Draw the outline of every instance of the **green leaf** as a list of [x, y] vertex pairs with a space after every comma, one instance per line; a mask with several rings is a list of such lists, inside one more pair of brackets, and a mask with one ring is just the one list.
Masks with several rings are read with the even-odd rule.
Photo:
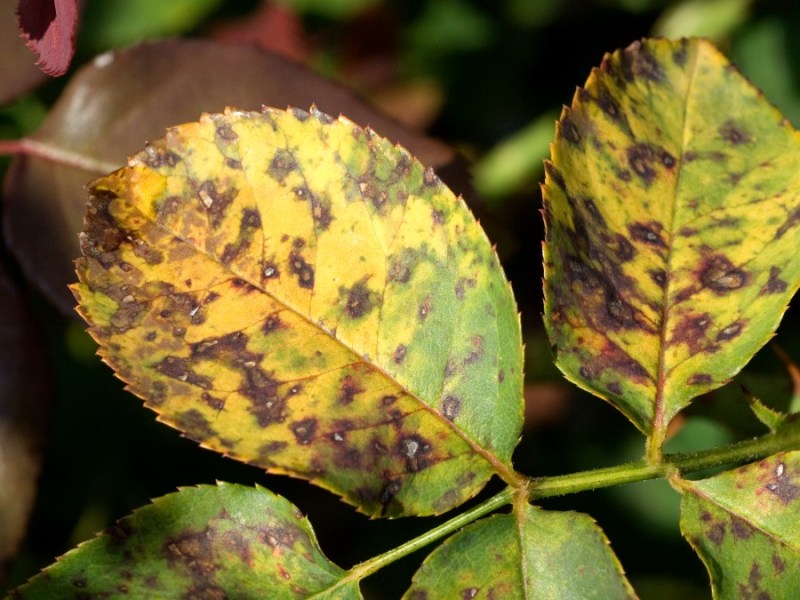
[[709, 42], [694, 39], [681, 41], [647, 40], [606, 57], [561, 116], [546, 173], [545, 320], [558, 365], [570, 380], [615, 405], [643, 432], [650, 437], [651, 458], [657, 457], [669, 422], [692, 399], [727, 382], [771, 336], [800, 281], [800, 165], [800, 140], [781, 116]]
[[402, 598], [409, 600], [420, 600], [488, 598], [554, 600], [566, 598], [608, 600], [636, 597], [602, 531], [588, 515], [571, 512], [550, 512], [526, 505], [521, 514], [496, 515], [473, 524], [453, 536], [430, 554], [414, 577], [410, 588]]
[[75, 293], [105, 360], [163, 420], [209, 448], [255, 465], [315, 481], [371, 515], [440, 514], [474, 495], [494, 473], [515, 482], [510, 462], [522, 425], [521, 341], [516, 306], [493, 249], [463, 202], [406, 151], [340, 117], [338, 121], [320, 112], [266, 110], [262, 113], [231, 111], [177, 127], [129, 161], [129, 166], [93, 183]]
[[14, 597], [51, 600], [81, 597], [184, 598], [260, 598], [281, 599], [318, 598], [357, 599], [362, 597], [355, 582], [343, 582], [344, 571], [329, 561], [321, 552], [310, 524], [290, 502], [264, 489], [225, 484], [184, 489], [158, 499], [151, 504], [136, 511], [96, 538], [79, 546], [16, 591]]
[[700, 481], [681, 480], [678, 485], [683, 493], [681, 523], [682, 532], [702, 559], [709, 573], [715, 598], [722, 600], [745, 598], [794, 598], [800, 588], [800, 458], [799, 451], [778, 454], [761, 461]]

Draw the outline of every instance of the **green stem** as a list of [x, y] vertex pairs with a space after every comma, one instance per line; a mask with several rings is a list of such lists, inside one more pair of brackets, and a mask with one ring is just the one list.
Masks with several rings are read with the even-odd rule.
[[784, 450], [800, 448], [800, 420], [777, 432], [749, 440], [745, 440], [721, 447], [697, 452], [664, 454], [660, 464], [652, 464], [645, 460], [636, 461], [612, 467], [559, 476], [541, 478], [532, 480], [530, 487], [530, 499], [533, 500], [661, 477], [665, 477], [676, 471], [683, 474], [754, 461]]
[[[758, 460], [781, 451], [800, 449], [800, 419], [774, 433], [716, 448], [697, 452], [664, 454], [662, 462], [653, 465], [644, 459], [616, 466], [558, 476], [529, 479], [528, 499], [532, 501], [543, 498], [574, 493], [667, 476], [674, 473], [686, 474], [726, 466], [730, 466]], [[396, 548], [356, 565], [332, 588], [325, 590], [326, 595], [333, 590], [361, 580], [389, 564], [416, 551], [425, 546], [512, 502], [519, 491], [509, 486], [503, 491], [468, 511], [460, 514]]]

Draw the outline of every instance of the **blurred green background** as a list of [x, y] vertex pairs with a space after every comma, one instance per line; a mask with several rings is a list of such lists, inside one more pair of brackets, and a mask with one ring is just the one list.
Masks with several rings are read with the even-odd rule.
[[[518, 470], [531, 475], [560, 474], [640, 458], [643, 438], [613, 409], [569, 386], [554, 369], [541, 325], [541, 222], [538, 183], [558, 112], [605, 54], [645, 36], [709, 36], [796, 126], [800, 124], [800, 4], [792, 1], [684, 0], [284, 0], [271, 2], [204, 0], [86, 0], [80, 25], [74, 69], [100, 52], [142, 40], [176, 35], [255, 43], [285, 55], [353, 89], [402, 122], [456, 146], [472, 164], [473, 189], [460, 183], [469, 203], [496, 245], [522, 309], [526, 354], [528, 416], [525, 435], [514, 460]], [[77, 322], [65, 319], [32, 294], [54, 364], [57, 398], [38, 496], [26, 541], [0, 592], [19, 584], [57, 556], [150, 499], [185, 486], [222, 480], [263, 485], [284, 495], [310, 515], [325, 553], [345, 568], [430, 528], [437, 518], [371, 523], [329, 494], [297, 481], [268, 475], [199, 448], [155, 421], [94, 356], [94, 347]], [[649, 482], [546, 501], [545, 507], [586, 511], [599, 521], [642, 599], [711, 598], [704, 568], [678, 533], [678, 497], [665, 482]], [[699, 449], [765, 431], [749, 413], [742, 384], [773, 406], [788, 406], [793, 392], [783, 363], [766, 348], [733, 384], [701, 400], [679, 422], [669, 450]], [[52, 81], [0, 110], [0, 137], [15, 138], [35, 130], [67, 78]], [[425, 554], [424, 550], [364, 581], [367, 598], [398, 598]], [[800, 356], [797, 313], [790, 310], [777, 338], [790, 356]], [[498, 489], [492, 485], [478, 500]]]

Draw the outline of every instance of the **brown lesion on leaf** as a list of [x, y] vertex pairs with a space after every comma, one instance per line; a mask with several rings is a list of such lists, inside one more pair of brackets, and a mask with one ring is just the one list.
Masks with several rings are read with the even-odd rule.
[[748, 131], [738, 123], [731, 119], [729, 119], [721, 126], [720, 126], [718, 131], [721, 138], [733, 146], [738, 146], [742, 144], [746, 144], [750, 142], [752, 138]]
[[789, 504], [800, 498], [800, 486], [796, 484], [797, 477], [797, 473], [790, 475], [788, 465], [782, 461], [778, 461], [775, 466], [771, 479], [763, 486], [767, 491], [775, 496], [785, 505]]
[[[201, 359], [212, 360], [221, 359], [232, 363], [237, 360], [242, 358], [246, 352], [249, 339], [245, 333], [236, 331], [223, 336], [207, 338], [190, 345], [191, 357], [195, 360]], [[255, 361], [260, 360], [260, 355], [254, 356], [249, 360]]]
[[579, 145], [582, 139], [582, 135], [570, 112], [566, 112], [562, 117], [558, 123], [557, 132], [559, 137], [574, 145]]
[[626, 153], [628, 163], [632, 171], [638, 176], [647, 184], [652, 183], [656, 178], [658, 174], [655, 166], [659, 164], [667, 168], [672, 168], [675, 164], [675, 158], [664, 149], [652, 144], [644, 143], [635, 143], [627, 148]]
[[215, 582], [215, 573], [221, 568], [220, 560], [215, 547], [216, 529], [209, 527], [201, 531], [185, 531], [176, 536], [168, 538], [162, 548], [162, 553], [172, 569], [186, 570], [190, 573], [192, 585], [186, 591], [186, 597], [216, 599], [222, 599], [226, 597], [225, 591]]
[[[354, 284], [347, 292], [344, 308], [344, 312], [350, 319], [358, 319], [369, 313], [378, 304], [375, 297], [377, 294], [368, 287], [366, 283], [366, 279], [362, 279]], [[345, 292], [340, 287], [340, 293]]]
[[430, 455], [432, 451], [432, 447], [429, 441], [417, 434], [413, 434], [400, 438], [396, 446], [395, 451], [400, 458], [404, 461], [406, 471], [412, 473], [425, 469], [431, 465]]
[[721, 329], [716, 336], [716, 341], [728, 341], [740, 335], [747, 321], [742, 320], [737, 320]]
[[225, 142], [233, 142], [238, 139], [238, 135], [233, 129], [232, 125], [229, 123], [224, 123], [219, 125], [215, 129], [215, 133], [216, 137]]
[[419, 258], [418, 252], [410, 248], [405, 248], [388, 258], [388, 264], [387, 277], [390, 282], [408, 283], [411, 278], [414, 268]]
[[637, 222], [628, 225], [628, 230], [632, 238], [645, 244], [658, 248], [667, 249], [668, 247], [663, 237], [663, 225], [655, 221], [650, 221], [646, 223]]
[[421, 322], [425, 321], [429, 315], [432, 309], [432, 300], [430, 296], [426, 296], [422, 303], [420, 305], [417, 312], [418, 318]]
[[267, 170], [268, 174], [281, 183], [292, 173], [298, 169], [298, 165], [292, 152], [278, 147]]
[[698, 270], [700, 282], [704, 288], [710, 289], [718, 295], [724, 295], [734, 290], [744, 287], [749, 282], [749, 276], [745, 271], [737, 267], [725, 256], [721, 254], [713, 254], [704, 258]]
[[662, 289], [666, 286], [667, 280], [667, 274], [663, 269], [657, 268], [655, 269], [649, 269], [647, 272], [650, 278], [658, 287]]
[[405, 359], [407, 351], [407, 346], [403, 344], [399, 344], [395, 349], [392, 356], [392, 359], [395, 364], [402, 364]]
[[480, 361], [484, 355], [484, 337], [480, 335], [476, 334], [471, 337], [470, 342], [471, 348], [469, 353], [464, 360], [465, 365], [474, 363]]
[[366, 390], [361, 385], [360, 381], [353, 374], [346, 374], [340, 381], [336, 399], [339, 404], [345, 406], [352, 403], [357, 395], [362, 393]]
[[196, 441], [206, 441], [217, 435], [211, 424], [199, 410], [193, 408], [185, 411], [176, 416], [175, 423], [176, 427], [182, 431], [188, 437]]
[[260, 367], [248, 361], [240, 367], [244, 375], [244, 380], [238, 389], [239, 393], [250, 401], [251, 405], [247, 411], [256, 418], [260, 427], [266, 427], [274, 423], [282, 423], [285, 419], [284, 411], [286, 400], [278, 396], [278, 389], [281, 382], [273, 378], [271, 374]]
[[286, 327], [283, 323], [279, 316], [279, 312], [276, 311], [268, 315], [264, 321], [263, 325], [261, 327], [261, 331], [266, 335], [270, 334], [278, 330]]
[[767, 295], [771, 294], [782, 293], [786, 291], [788, 287], [788, 283], [779, 277], [781, 273], [781, 269], [773, 265], [770, 269], [769, 277], [767, 283], [759, 290], [759, 295]]
[[773, 553], [771, 560], [773, 567], [775, 576], [780, 576], [785, 569], [785, 563], [777, 553]]
[[744, 520], [734, 515], [731, 515], [730, 529], [733, 536], [734, 540], [745, 540], [753, 536], [755, 530], [754, 527]]
[[170, 168], [176, 167], [182, 159], [178, 154], [162, 145], [154, 145], [148, 144], [140, 156], [143, 156], [143, 162], [149, 167], [155, 170], [165, 167]]
[[243, 165], [241, 161], [227, 156], [224, 160], [224, 164], [230, 169], [235, 170], [243, 170]]
[[476, 279], [472, 278], [461, 277], [457, 282], [454, 289], [456, 299], [460, 300], [464, 299], [467, 288], [474, 289], [477, 285]]
[[713, 322], [711, 315], [708, 313], [691, 313], [683, 315], [675, 327], [671, 337], [667, 343], [671, 345], [685, 344], [688, 346], [690, 354], [695, 354], [707, 348], [707, 337], [708, 331]]
[[294, 188], [293, 191], [298, 201], [307, 201], [311, 209], [312, 218], [317, 230], [327, 230], [333, 219], [329, 199], [322, 197], [308, 188], [305, 184]]
[[713, 378], [710, 374], [704, 373], [696, 373], [688, 378], [687, 383], [689, 385], [707, 385], [713, 382]]
[[427, 167], [423, 174], [423, 178], [422, 183], [424, 187], [433, 188], [438, 188], [442, 186], [442, 182], [438, 176], [431, 167]]
[[288, 258], [288, 262], [290, 270], [297, 278], [298, 284], [301, 288], [308, 289], [313, 289], [314, 285], [314, 271], [312, 266], [308, 264], [299, 251], [292, 251]]
[[272, 260], [264, 260], [261, 266], [261, 275], [264, 280], [275, 279], [280, 278], [280, 271], [277, 264]]
[[232, 186], [223, 191], [217, 189], [217, 182], [214, 180], [206, 180], [199, 185], [197, 189], [197, 197], [207, 213], [212, 228], [217, 229], [220, 225], [228, 208], [233, 202], [238, 194], [238, 189]]
[[154, 365], [155, 370], [164, 375], [170, 378], [196, 386], [207, 390], [212, 388], [213, 384], [212, 379], [206, 376], [199, 375], [193, 370], [189, 361], [185, 358], [173, 356], [167, 356]]
[[316, 418], [309, 418], [291, 423], [289, 427], [299, 444], [306, 445], [310, 444], [314, 438], [318, 424]]
[[774, 236], [774, 240], [778, 240], [784, 235], [792, 228], [797, 226], [800, 221], [800, 207], [795, 207], [789, 214], [787, 219], [776, 231]]
[[478, 594], [481, 588], [472, 587], [463, 589], [460, 593], [460, 597], [464, 600], [470, 600], [474, 599]]
[[632, 44], [622, 51], [621, 61], [623, 74], [627, 81], [632, 82], [637, 78], [643, 78], [655, 82], [659, 82], [663, 81], [665, 77], [664, 72], [662, 67], [648, 49], [641, 42], [637, 41]]
[[449, 421], [454, 421], [460, 412], [462, 403], [460, 399], [453, 395], [448, 395], [441, 401], [441, 412]]

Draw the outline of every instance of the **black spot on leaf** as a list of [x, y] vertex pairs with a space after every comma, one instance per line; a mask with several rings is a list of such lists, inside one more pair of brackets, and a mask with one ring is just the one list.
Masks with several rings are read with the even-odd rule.
[[220, 225], [228, 208], [235, 199], [238, 194], [238, 190], [232, 187], [222, 191], [217, 189], [217, 183], [213, 180], [206, 180], [198, 187], [197, 196], [209, 217], [212, 228], [217, 229]]
[[357, 378], [351, 374], [347, 374], [342, 379], [339, 385], [339, 389], [337, 397], [337, 402], [342, 405], [347, 405], [353, 402], [356, 395], [361, 393], [365, 390], [361, 386]]
[[298, 285], [302, 288], [307, 289], [313, 289], [314, 285], [314, 271], [311, 265], [308, 264], [299, 252], [294, 251], [289, 254], [289, 266], [292, 273], [297, 276]]
[[280, 182], [283, 182], [288, 175], [296, 170], [298, 166], [293, 154], [287, 150], [281, 149], [277, 149], [268, 168], [268, 173]]
[[735, 267], [728, 258], [722, 255], [717, 254], [711, 256], [706, 259], [701, 267], [699, 278], [703, 286], [712, 290], [719, 295], [723, 295], [733, 290], [743, 287], [747, 282], [747, 274], [742, 270]]
[[653, 147], [649, 144], [637, 143], [627, 148], [626, 154], [630, 168], [646, 183], [649, 184], [653, 182], [657, 175], [654, 164], [657, 159], [657, 154]]
[[374, 306], [373, 294], [369, 289], [364, 281], [359, 281], [351, 287], [347, 294], [345, 309], [345, 313], [352, 319], [357, 319], [362, 317], [371, 311]]
[[407, 352], [407, 348], [404, 344], [399, 344], [396, 348], [394, 352], [392, 357], [393, 361], [397, 364], [401, 364], [404, 360]]
[[199, 375], [193, 371], [188, 360], [180, 357], [171, 356], [167, 356], [154, 366], [156, 370], [166, 376], [180, 381], [206, 389], [211, 389], [213, 381], [208, 377]]
[[217, 137], [227, 142], [231, 142], [237, 140], [238, 136], [235, 132], [232, 127], [229, 123], [225, 123], [217, 126], [215, 132]]
[[317, 426], [317, 420], [313, 418], [308, 418], [290, 424], [290, 428], [299, 444], [305, 445], [310, 444], [313, 439]]
[[667, 245], [662, 237], [663, 227], [661, 224], [654, 221], [647, 223], [635, 223], [628, 225], [628, 230], [633, 239], [651, 246], [666, 249]]
[[741, 333], [744, 326], [744, 321], [737, 321], [728, 325], [720, 330], [716, 337], [716, 341], [727, 341], [735, 338]]
[[574, 121], [568, 113], [563, 117], [562, 117], [559, 123], [558, 131], [561, 137], [571, 143], [576, 145], [580, 143], [582, 138], [582, 135]]
[[719, 133], [722, 138], [733, 146], [749, 143], [751, 139], [750, 134], [738, 124], [732, 120], [727, 120], [719, 129]]
[[759, 292], [760, 295], [765, 295], [785, 292], [788, 287], [788, 283], [779, 277], [781, 273], [781, 269], [777, 267], [773, 266], [770, 269], [770, 274], [767, 283], [763, 286]]
[[712, 376], [708, 374], [704, 373], [694, 373], [687, 381], [687, 385], [705, 385], [710, 384], [713, 380]]
[[448, 420], [452, 421], [459, 415], [461, 408], [461, 400], [455, 396], [449, 395], [442, 401], [441, 409], [442, 413]]
[[676, 326], [669, 341], [670, 345], [685, 344], [689, 347], [690, 354], [696, 354], [705, 348], [707, 332], [712, 323], [711, 315], [707, 313], [700, 314], [691, 314], [683, 316]]

